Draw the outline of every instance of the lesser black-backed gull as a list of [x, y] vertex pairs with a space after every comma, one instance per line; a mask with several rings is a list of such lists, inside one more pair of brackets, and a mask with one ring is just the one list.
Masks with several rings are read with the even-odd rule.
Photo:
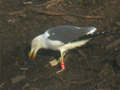
[[81, 39], [78, 39], [83, 37], [85, 36], [92, 35], [96, 30], [96, 28], [92, 26], [93, 27], [82, 27], [67, 25], [62, 25], [60, 26], [54, 27], [47, 30], [44, 33], [37, 36], [33, 39], [31, 45], [31, 49], [29, 53], [29, 57], [32, 57], [34, 59], [36, 57], [37, 53], [37, 51], [41, 49], [42, 48], [47, 49], [56, 50], [60, 51], [61, 57], [60, 55], [59, 61], [61, 64], [62, 66], [63, 64], [62, 69], [64, 69], [63, 60], [64, 57], [66, 52], [67, 51], [77, 47], [80, 47], [87, 43], [91, 38], [89, 37]]

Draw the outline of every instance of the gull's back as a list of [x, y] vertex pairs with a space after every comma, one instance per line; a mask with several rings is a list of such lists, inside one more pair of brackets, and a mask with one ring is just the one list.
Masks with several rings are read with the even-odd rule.
[[48, 28], [48, 32], [50, 35], [48, 38], [52, 40], [58, 40], [63, 42], [64, 43], [68, 43], [78, 39], [79, 38], [90, 33], [92, 30], [96, 30], [96, 28], [94, 27], [81, 27], [66, 25], [61, 25], [63, 26], [59, 26], [49, 29]]

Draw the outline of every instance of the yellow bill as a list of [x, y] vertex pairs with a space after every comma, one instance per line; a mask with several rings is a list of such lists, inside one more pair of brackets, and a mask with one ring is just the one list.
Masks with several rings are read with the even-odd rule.
[[36, 51], [35, 50], [31, 50], [33, 51], [30, 51], [28, 57], [29, 55], [29, 58], [35, 59], [37, 55]]

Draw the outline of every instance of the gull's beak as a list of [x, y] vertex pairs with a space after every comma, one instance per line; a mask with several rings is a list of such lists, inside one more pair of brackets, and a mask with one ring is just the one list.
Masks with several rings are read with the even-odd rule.
[[35, 59], [37, 54], [36, 51], [37, 50], [31, 50], [29, 53], [29, 58]]

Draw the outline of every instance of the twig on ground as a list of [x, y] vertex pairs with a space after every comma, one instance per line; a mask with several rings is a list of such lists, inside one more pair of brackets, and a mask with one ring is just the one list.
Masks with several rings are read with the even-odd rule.
[[60, 12], [49, 11], [47, 10], [42, 10], [35, 8], [33, 8], [32, 11], [42, 14], [50, 15], [57, 16], [63, 16], [67, 14]]
[[25, 80], [26, 76], [24, 75], [19, 75], [17, 76], [12, 78], [11, 80], [12, 84], [15, 84], [23, 80]]
[[7, 82], [3, 82], [0, 84], [0, 88], [2, 88], [6, 83]]
[[88, 19], [102, 19], [106, 17], [102, 16], [88, 16], [76, 15], [72, 15], [74, 16], [83, 17], [81, 18]]
[[46, 3], [46, 7], [47, 9], [53, 6], [57, 6], [65, 0], [51, 0]]
[[22, 16], [27, 12], [33, 12], [46, 15], [57, 16], [71, 16], [80, 17], [86, 19], [102, 19], [105, 17], [103, 16], [85, 16], [79, 15], [67, 14], [62, 12], [58, 12], [46, 10], [44, 10], [37, 8], [25, 8], [25, 9], [18, 11], [10, 12], [9, 14], [10, 16], [14, 16], [19, 15], [17, 16]]
[[80, 16], [87, 19], [95, 19], [104, 18], [104, 16]]
[[94, 79], [89, 79], [87, 80], [82, 81], [80, 80], [72, 80], [68, 83], [73, 84], [79, 84], [79, 85], [88, 83], [92, 81]]
[[30, 1], [27, 1], [22, 3], [25, 5], [30, 5], [34, 2]]
[[63, 16], [67, 14], [60, 12], [58, 12], [50, 11], [38, 9], [39, 8], [28, 8], [23, 10], [11, 12], [8, 14], [11, 16], [17, 16], [15, 15], [22, 16], [25, 12], [32, 11], [30, 12], [35, 12], [41, 14], [49, 15], [58, 16]]

